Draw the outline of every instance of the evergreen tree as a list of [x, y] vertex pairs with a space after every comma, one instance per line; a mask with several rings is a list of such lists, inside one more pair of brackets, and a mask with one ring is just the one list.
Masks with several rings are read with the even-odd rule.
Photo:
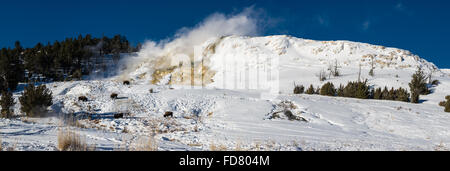
[[367, 80], [363, 81], [365, 82], [358, 81], [354, 82], [350, 82], [345, 86], [344, 91], [344, 97], [348, 97], [357, 98], [366, 99], [370, 98], [371, 93], [370, 92], [369, 86], [367, 84]]
[[89, 70], [94, 69], [91, 65], [94, 63], [90, 60], [94, 57], [96, 58], [107, 54], [116, 57], [121, 53], [126, 53], [133, 50], [125, 36], [117, 35], [112, 38], [94, 38], [90, 35], [84, 36], [80, 35], [75, 38], [67, 38], [61, 42], [57, 41], [45, 45], [41, 43], [37, 43], [34, 47], [24, 49], [18, 40], [15, 44], [14, 49], [9, 49], [3, 48], [0, 53], [0, 77], [3, 77], [4, 84], [2, 84], [12, 90], [14, 90], [18, 82], [25, 81], [30, 81], [24, 79], [24, 71], [28, 70], [28, 79], [33, 76], [42, 75], [45, 79], [62, 80], [66, 77], [79, 77], [79, 70], [81, 70], [83, 75], [89, 73]]
[[411, 103], [419, 103], [419, 94], [420, 94], [418, 90], [417, 89], [413, 89], [415, 90], [412, 90], [411, 95]]
[[75, 70], [75, 71], [72, 75], [73, 78], [80, 80], [82, 79], [82, 74], [81, 69], [79, 69]]
[[314, 94], [315, 92], [313, 85], [311, 84], [309, 88], [307, 89], [306, 94]]
[[357, 98], [364, 99], [368, 99], [370, 96], [369, 86], [367, 84], [367, 80], [363, 81], [365, 82], [357, 82], [357, 90], [355, 96]]
[[356, 86], [354, 82], [348, 82], [344, 89], [343, 93], [344, 95], [344, 97], [349, 97], [354, 98], [355, 96], [357, 87]]
[[382, 92], [381, 88], [377, 88], [374, 92], [373, 97], [375, 99], [382, 99]]
[[6, 83], [3, 77], [1, 75], [0, 78], [0, 92], [6, 91], [7, 90]]
[[321, 87], [323, 88], [320, 88], [320, 95], [333, 96], [335, 96], [336, 92], [336, 88], [335, 90], [333, 83], [329, 82], [328, 82]]
[[344, 97], [344, 87], [341, 83], [339, 87], [337, 90], [337, 96]]
[[14, 112], [11, 108], [12, 107], [15, 105], [14, 98], [13, 99], [13, 94], [9, 91], [3, 91], [0, 99], [0, 103], [1, 107], [2, 107], [1, 112], [2, 117], [7, 118], [11, 118]]
[[21, 106], [20, 110], [30, 117], [34, 117], [45, 116], [47, 107], [52, 105], [53, 104], [52, 99], [52, 93], [50, 89], [49, 89], [44, 85], [37, 86], [37, 87], [33, 84], [29, 84], [29, 85], [25, 87], [24, 91], [19, 99]]
[[294, 94], [300, 94], [304, 93], [304, 86], [302, 85], [295, 85], [294, 92]]
[[417, 92], [421, 95], [425, 95], [430, 93], [430, 92], [427, 85], [426, 81], [427, 79], [424, 73], [420, 67], [419, 67], [415, 74], [412, 75], [412, 79], [409, 85], [411, 92]]
[[410, 94], [407, 91], [407, 90], [400, 87], [400, 88], [396, 90], [395, 95], [396, 96], [395, 100], [398, 101], [409, 102], [409, 98]]
[[19, 82], [23, 80], [24, 72], [21, 62], [19, 54], [14, 50], [3, 48], [0, 53], [0, 75], [3, 79], [4, 87], [8, 88], [10, 90], [15, 90]]
[[370, 99], [374, 99], [374, 92], [375, 94], [374, 89], [370, 89], [369, 96], [368, 98]]
[[389, 90], [387, 100], [395, 100], [396, 98], [396, 96], [394, 88], [392, 87], [390, 91]]
[[385, 85], [385, 87], [382, 92], [381, 94], [383, 95], [381, 95], [383, 100], [388, 100], [389, 98], [389, 92], [387, 87]]

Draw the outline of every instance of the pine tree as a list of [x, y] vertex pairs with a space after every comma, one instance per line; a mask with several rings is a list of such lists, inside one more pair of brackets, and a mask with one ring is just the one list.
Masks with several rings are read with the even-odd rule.
[[382, 89], [381, 88], [377, 88], [374, 92], [373, 97], [375, 99], [382, 99]]
[[1, 112], [2, 117], [7, 118], [11, 118], [14, 112], [11, 108], [12, 107], [15, 105], [14, 98], [13, 99], [13, 94], [9, 91], [3, 91], [0, 99], [0, 103], [1, 107], [2, 107]]
[[20, 110], [30, 117], [34, 117], [45, 116], [47, 112], [46, 111], [47, 107], [52, 105], [53, 104], [52, 99], [52, 92], [44, 85], [37, 86], [37, 87], [33, 84], [29, 84], [29, 85], [25, 87], [24, 91], [19, 99], [21, 106]]
[[354, 83], [355, 82], [348, 82], [344, 89], [343, 93], [344, 97], [350, 97], [354, 98], [356, 93], [356, 87]]
[[72, 75], [72, 77], [78, 80], [81, 80], [82, 78], [82, 74], [81, 69], [78, 69], [74, 71]]
[[409, 85], [411, 92], [417, 92], [421, 95], [425, 95], [430, 93], [430, 92], [427, 85], [426, 80], [427, 80], [425, 75], [421, 68], [419, 67], [415, 74], [412, 75], [412, 79]]
[[302, 85], [295, 85], [294, 92], [292, 93], [296, 94], [300, 94], [304, 93], [304, 86]]
[[0, 92], [6, 91], [7, 89], [6, 85], [6, 81], [4, 80], [3, 76], [0, 75]]
[[374, 99], [374, 93], [375, 93], [374, 89], [370, 89], [369, 98], [370, 99]]
[[368, 99], [370, 96], [369, 86], [367, 84], [367, 80], [363, 81], [365, 82], [357, 82], [357, 90], [355, 96], [357, 98], [364, 99]]
[[320, 95], [333, 96], [335, 96], [336, 92], [336, 88], [335, 90], [333, 83], [329, 82], [327, 82], [327, 83], [323, 85], [320, 89]]
[[337, 90], [337, 96], [344, 97], [344, 87], [341, 83], [339, 87]]
[[312, 84], [311, 84], [309, 88], [307, 89], [306, 94], [310, 94], [310, 95], [315, 93], [315, 90]]
[[394, 88], [392, 87], [390, 91], [388, 92], [388, 96], [387, 100], [395, 100], [396, 98], [395, 94], [396, 96]]
[[384, 100], [388, 100], [389, 98], [389, 91], [387, 87], [385, 85], [385, 87], [382, 92], [381, 95], [382, 99]]
[[417, 89], [413, 89], [411, 92], [411, 103], [419, 103], [419, 94], [420, 94], [418, 90]]
[[410, 94], [407, 91], [407, 90], [400, 87], [400, 88], [395, 91], [395, 96], [396, 96], [395, 100], [398, 101], [409, 102], [409, 98]]
[[348, 97], [357, 98], [366, 99], [370, 98], [371, 93], [368, 85], [367, 84], [367, 80], [363, 81], [365, 82], [356, 81], [358, 82], [350, 82], [345, 86], [344, 91], [344, 97]]
[[21, 60], [19, 54], [21, 53], [16, 53], [16, 50], [14, 50], [3, 48], [0, 53], [0, 75], [3, 79], [3, 86], [9, 89], [10, 90], [15, 90], [19, 82], [23, 80], [24, 71], [22, 65]]

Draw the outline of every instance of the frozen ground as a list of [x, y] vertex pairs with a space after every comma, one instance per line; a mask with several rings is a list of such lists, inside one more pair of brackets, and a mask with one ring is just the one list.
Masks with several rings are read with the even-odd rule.
[[[0, 139], [3, 150], [57, 150], [57, 133], [64, 129], [70, 129], [78, 134], [91, 146], [98, 150], [134, 150], [144, 138], [153, 137], [159, 150], [448, 150], [450, 143], [450, 114], [437, 104], [450, 94], [450, 78], [448, 70], [439, 70], [432, 64], [406, 51], [345, 41], [331, 42], [321, 42], [280, 36], [255, 38], [229, 37], [216, 45], [215, 53], [209, 56], [210, 66], [216, 73], [229, 72], [216, 63], [230, 53], [252, 58], [252, 54], [267, 55], [279, 59], [279, 90], [277, 94], [267, 98], [261, 96], [263, 90], [229, 89], [218, 88], [217, 83], [223, 81], [217, 74], [213, 76], [215, 82], [203, 88], [171, 84], [152, 85], [148, 83], [151, 78], [142, 78], [132, 77], [152, 70], [144, 65], [129, 74], [133, 80], [131, 85], [122, 85], [123, 76], [89, 81], [59, 82], [45, 84], [53, 91], [53, 105], [48, 109], [55, 115], [45, 118], [26, 118], [19, 112], [20, 104], [15, 104], [16, 119], [0, 119]], [[441, 82], [438, 86], [432, 87], [433, 94], [421, 97], [423, 103], [417, 104], [392, 101], [368, 100], [312, 95], [292, 95], [293, 83], [307, 85], [312, 84], [316, 87], [325, 83], [319, 81], [316, 74], [339, 58], [341, 76], [326, 80], [338, 84], [357, 80], [360, 63], [364, 64], [362, 68], [362, 77], [368, 79], [370, 85], [377, 87], [407, 87], [416, 66], [422, 66], [427, 72], [434, 71], [433, 78]], [[283, 114], [280, 118], [271, 119], [273, 112], [279, 111], [288, 105], [295, 114], [307, 121], [288, 120]], [[369, 63], [360, 61], [368, 54], [377, 54], [380, 61], [376, 67], [374, 77], [368, 76]], [[167, 111], [174, 112], [174, 118], [164, 118], [163, 114]], [[125, 113], [125, 118], [116, 119], [112, 116], [117, 113]], [[119, 94], [119, 98], [113, 101], [109, 95], [114, 92]], [[87, 102], [77, 101], [82, 94], [88, 98]], [[68, 116], [74, 117], [75, 122], [69, 122]], [[20, 94], [19, 90], [15, 94], [16, 102]]]

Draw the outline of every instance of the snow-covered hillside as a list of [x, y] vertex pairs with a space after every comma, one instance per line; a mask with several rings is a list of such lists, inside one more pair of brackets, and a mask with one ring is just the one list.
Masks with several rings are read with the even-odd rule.
[[[154, 137], [160, 150], [426, 150], [448, 150], [450, 141], [450, 114], [437, 104], [450, 94], [450, 78], [448, 70], [440, 70], [433, 64], [405, 50], [348, 41], [316, 41], [284, 36], [252, 37], [228, 36], [217, 38], [212, 38], [194, 47], [192, 51], [178, 51], [171, 48], [150, 52], [146, 48], [131, 59], [122, 74], [106, 79], [88, 81], [56, 82], [46, 84], [53, 92], [53, 105], [49, 108], [56, 116], [45, 118], [24, 118], [19, 110], [20, 104], [15, 105], [17, 119], [0, 119], [0, 139], [4, 148], [13, 147], [17, 150], [55, 150], [57, 146], [57, 136], [61, 128], [69, 127], [85, 138], [87, 143], [99, 150], [114, 150], [133, 149], [142, 137]], [[392, 101], [368, 100], [302, 94], [298, 95], [291, 94], [295, 83], [307, 86], [312, 84], [316, 87], [330, 81], [337, 85], [357, 80], [361, 64], [361, 79], [368, 79], [369, 84], [378, 87], [403, 87], [408, 89], [408, 83], [418, 66], [422, 67], [426, 73], [432, 73], [432, 78], [440, 81], [439, 85], [431, 88], [432, 94], [420, 97], [424, 101], [419, 104]], [[318, 74], [337, 62], [341, 76], [329, 78], [325, 81], [319, 81]], [[273, 118], [274, 113], [287, 107], [296, 115], [307, 121], [290, 120], [285, 117]], [[61, 121], [69, 116], [76, 116], [76, 124], [68, 126]], [[275, 87], [276, 92], [270, 92], [272, 98], [265, 98], [267, 84], [269, 89]], [[373, 59], [375, 64], [374, 77], [368, 75]], [[163, 118], [165, 111], [173, 111], [174, 118]], [[125, 118], [113, 119], [115, 113], [125, 113]], [[88, 96], [88, 102], [77, 101], [80, 95]], [[110, 93], [119, 93], [119, 98], [115, 100], [110, 99]], [[190, 59], [194, 60], [192, 69], [186, 66]], [[131, 80], [131, 85], [123, 85], [122, 80]], [[15, 98], [20, 97], [20, 92], [15, 92]], [[193, 70], [194, 79], [189, 79]], [[192, 81], [196, 87], [191, 87]]]
[[[329, 80], [338, 82], [358, 79], [358, 73], [360, 64], [362, 71], [362, 78], [366, 78], [373, 84], [383, 86], [405, 86], [409, 79], [397, 79], [395, 78], [409, 77], [418, 67], [422, 67], [426, 73], [433, 72], [433, 76], [442, 77], [443, 73], [435, 65], [406, 50], [387, 47], [347, 41], [318, 41], [296, 38], [287, 36], [248, 37], [236, 36], [227, 36], [229, 37], [212, 38], [205, 42], [193, 47], [194, 53], [190, 51], [174, 51], [171, 46], [158, 51], [143, 51], [137, 56], [143, 59], [136, 65], [131, 65], [124, 77], [130, 77], [134, 80], [151, 80], [173, 84], [181, 84], [190, 85], [191, 67], [180, 67], [179, 62], [183, 59], [193, 59], [195, 67], [194, 72], [195, 85], [204, 85], [212, 87], [229, 88], [236, 88], [225, 85], [227, 81], [234, 81], [236, 71], [241, 70], [245, 73], [250, 73], [251, 77], [247, 75], [240, 76], [241, 82], [256, 82], [251, 70], [267, 72], [274, 71], [279, 72], [279, 80], [282, 92], [290, 91], [294, 81], [300, 84], [319, 84], [317, 76], [322, 70], [326, 72], [329, 67], [337, 64], [344, 74], [342, 78]], [[372, 64], [372, 59], [377, 77], [370, 77], [368, 74]], [[266, 75], [260, 75], [261, 79]], [[246, 88], [252, 88], [248, 84]], [[265, 79], [259, 82], [267, 81]]]

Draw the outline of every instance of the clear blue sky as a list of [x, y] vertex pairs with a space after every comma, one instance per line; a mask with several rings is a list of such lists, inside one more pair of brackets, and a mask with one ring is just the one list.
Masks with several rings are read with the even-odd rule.
[[264, 10], [266, 15], [276, 20], [277, 24], [264, 29], [264, 35], [277, 34], [287, 34], [304, 38], [320, 40], [348, 40], [382, 45], [406, 49], [434, 63], [442, 68], [450, 68], [450, 1], [446, 0], [328, 0], [294, 0], [290, 1], [276, 0], [176, 0], [141, 1], [133, 0], [61, 0], [55, 1], [43, 0], [39, 1], [5, 0], [0, 3], [0, 47], [13, 46], [16, 40], [21, 41], [24, 46], [29, 47], [41, 42], [53, 41], [88, 33], [95, 36], [120, 34], [124, 35], [134, 44], [148, 40], [158, 40], [170, 37], [181, 27], [192, 27], [214, 12], [227, 13], [237, 12], [252, 5], [256, 8]]

